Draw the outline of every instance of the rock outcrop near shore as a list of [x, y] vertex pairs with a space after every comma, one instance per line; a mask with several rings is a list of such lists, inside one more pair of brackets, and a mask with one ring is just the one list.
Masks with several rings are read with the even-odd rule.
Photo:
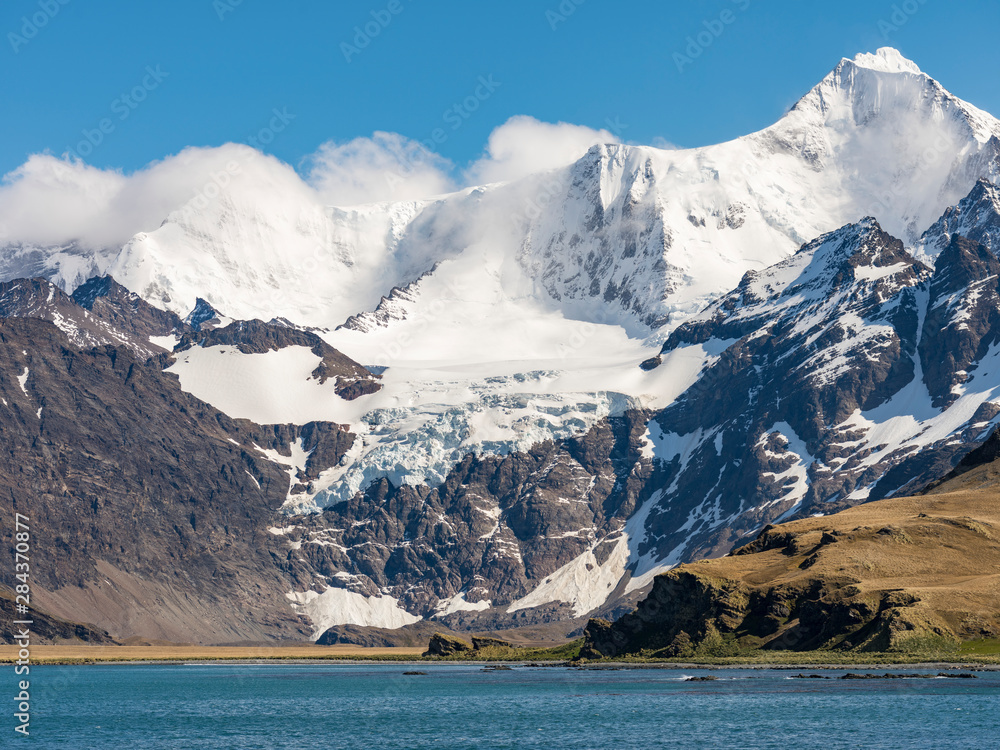
[[658, 576], [648, 597], [632, 612], [613, 623], [595, 618], [588, 624], [582, 657], [593, 658], [641, 655], [654, 657], [727, 656], [751, 650], [845, 650], [901, 653], [953, 649], [960, 641], [999, 635], [1000, 629], [1000, 505], [996, 501], [996, 485], [1000, 479], [1000, 463], [993, 460], [965, 470], [924, 496], [874, 502], [827, 517], [806, 519], [764, 529], [756, 539], [725, 558], [685, 565]]
[[467, 642], [457, 638], [440, 633], [434, 633], [429, 640], [428, 649], [423, 655], [430, 657], [442, 657], [453, 656], [458, 654], [472, 651], [473, 647]]

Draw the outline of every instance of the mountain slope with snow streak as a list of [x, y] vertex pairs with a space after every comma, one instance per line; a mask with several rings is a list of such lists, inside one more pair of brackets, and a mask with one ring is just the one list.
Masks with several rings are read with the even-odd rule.
[[[238, 166], [226, 181], [173, 208], [159, 227], [136, 235], [118, 252], [11, 245], [3, 252], [5, 274], [29, 268], [69, 288], [89, 274], [108, 272], [142, 298], [180, 318], [199, 306], [279, 344], [248, 348], [235, 338], [192, 334], [162, 363], [184, 390], [235, 418], [265, 425], [350, 432], [320, 461], [317, 444], [288, 439], [290, 455], [248, 445], [249, 460], [273, 463], [289, 485], [264, 489], [280, 509], [271, 529], [297, 585], [285, 598], [316, 625], [397, 625], [434, 616], [455, 627], [489, 628], [579, 617], [628, 605], [657, 571], [699, 556], [724, 554], [739, 538], [776, 519], [833, 510], [914, 487], [946, 471], [1000, 416], [996, 267], [1000, 121], [956, 98], [892, 49], [843, 61], [773, 126], [727, 143], [683, 151], [619, 144], [595, 145], [572, 165], [519, 179], [406, 202], [330, 208], [290, 169], [245, 147], [227, 146]], [[352, 361], [341, 385], [376, 382], [347, 398], [317, 373], [326, 345]]]
[[[329, 267], [352, 284], [354, 257], [392, 258], [380, 298], [338, 330], [322, 334], [333, 346], [365, 365], [388, 368], [386, 378], [400, 383], [403, 399], [386, 403], [371, 398], [369, 414], [323, 414], [365, 432], [389, 419], [405, 427], [373, 431], [371, 457], [329, 481], [346, 480], [333, 497], [357, 490], [381, 475], [398, 481], [439, 481], [467, 448], [522, 450], [533, 440], [567, 435], [562, 429], [545, 429], [547, 406], [524, 414], [543, 429], [516, 427], [509, 395], [548, 393], [577, 413], [620, 413], [624, 406], [659, 408], [678, 394], [658, 380], [629, 373], [631, 362], [644, 360], [666, 332], [738, 282], [747, 270], [762, 269], [791, 255], [801, 242], [864, 216], [874, 204], [882, 221], [916, 235], [908, 226], [927, 226], [981, 176], [994, 174], [997, 121], [955, 98], [891, 49], [843, 61], [777, 124], [759, 133], [717, 146], [677, 152], [634, 146], [596, 146], [573, 166], [511, 184], [475, 189], [419, 205], [366, 207], [338, 213], [339, 229], [331, 229], [311, 206], [312, 226], [322, 226], [341, 252]], [[331, 288], [321, 279], [310, 310], [265, 309], [299, 322], [332, 327], [346, 319], [328, 315]], [[201, 231], [256, 221], [228, 205], [214, 219], [206, 213]], [[142, 258], [142, 244], [123, 251], [123, 258]], [[348, 226], [373, 228], [344, 239]], [[606, 412], [604, 392], [612, 392], [616, 407]], [[294, 258], [296, 243], [283, 243], [283, 252]], [[576, 425], [586, 430], [594, 421], [585, 418]], [[927, 150], [928, 138], [941, 148]]]
[[66, 335], [71, 343], [81, 348], [107, 345], [122, 346], [141, 358], [162, 354], [190, 329], [175, 315], [155, 308], [108, 277], [95, 277], [78, 287], [71, 297], [50, 281], [39, 278], [0, 283], [0, 318], [31, 318], [51, 321]]
[[654, 418], [658, 437], [653, 454], [672, 474], [662, 503], [652, 510], [645, 544], [667, 558], [689, 560], [726, 552], [736, 540], [767, 524], [795, 516], [830, 513], [859, 502], [915, 491], [948, 470], [959, 456], [986, 438], [1000, 416], [998, 259], [986, 246], [956, 235], [928, 269], [871, 218], [808, 243], [794, 257], [760, 273], [748, 273], [737, 289], [670, 334], [664, 353], [695, 345], [720, 352], [692, 388]]
[[980, 179], [971, 192], [956, 205], [946, 210], [939, 220], [921, 236], [914, 249], [914, 255], [931, 263], [948, 245], [953, 235], [958, 235], [982, 244], [991, 249], [1000, 248], [1000, 188], [986, 179]]

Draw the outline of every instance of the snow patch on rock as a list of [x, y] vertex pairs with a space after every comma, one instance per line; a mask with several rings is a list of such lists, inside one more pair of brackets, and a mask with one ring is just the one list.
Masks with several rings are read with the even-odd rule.
[[439, 601], [435, 608], [435, 617], [442, 617], [459, 612], [470, 611], [474, 612], [487, 610], [492, 606], [490, 601], [470, 602], [466, 600], [466, 592], [461, 592], [451, 597]]
[[321, 593], [311, 590], [303, 592], [290, 592], [286, 595], [295, 611], [306, 616], [311, 620], [314, 630], [312, 637], [315, 641], [329, 628], [340, 625], [355, 625], [395, 629], [417, 622], [421, 619], [411, 614], [400, 606], [398, 600], [390, 596], [369, 597], [340, 588], [328, 588]]
[[629, 558], [629, 546], [627, 537], [621, 536], [603, 565], [599, 564], [592, 548], [583, 553], [549, 575], [530, 593], [514, 602], [506, 610], [510, 613], [558, 601], [573, 605], [573, 617], [580, 617], [603, 605], [615, 589], [625, 573]]

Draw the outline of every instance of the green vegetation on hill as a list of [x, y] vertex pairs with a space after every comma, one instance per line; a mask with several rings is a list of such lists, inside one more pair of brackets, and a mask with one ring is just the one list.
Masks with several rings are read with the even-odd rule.
[[599, 619], [589, 622], [581, 655], [587, 659], [802, 663], [802, 659], [838, 663], [945, 661], [996, 658], [1000, 653], [1000, 467], [993, 461], [952, 476], [925, 496], [878, 501], [829, 516], [810, 518], [764, 529], [756, 540], [723, 558], [684, 565], [658, 576], [648, 597], [633, 612], [612, 623]]

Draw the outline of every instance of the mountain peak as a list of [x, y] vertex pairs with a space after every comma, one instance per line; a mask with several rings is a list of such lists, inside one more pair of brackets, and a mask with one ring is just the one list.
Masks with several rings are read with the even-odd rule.
[[881, 47], [874, 53], [859, 53], [851, 62], [856, 66], [880, 72], [895, 73], [913, 73], [918, 74], [922, 72], [916, 64], [903, 56], [899, 51], [891, 47]]
[[[796, 254], [809, 257], [809, 276], [816, 275], [825, 268], [833, 270], [836, 285], [842, 283], [841, 277], [848, 269], [865, 268], [904, 268], [913, 264], [913, 259], [906, 251], [903, 243], [885, 231], [874, 217], [866, 217], [857, 222], [840, 228], [804, 245]], [[852, 271], [846, 275], [849, 282], [859, 275]], [[784, 262], [790, 267], [798, 267], [799, 264], [792, 260]], [[859, 278], [868, 279], [872, 274], [862, 273]], [[882, 278], [876, 274], [875, 278]]]
[[915, 247], [915, 254], [922, 259], [930, 262], [946, 249], [953, 236], [958, 235], [982, 244], [991, 249], [996, 254], [1000, 254], [1000, 187], [986, 179], [980, 178], [969, 194], [958, 203], [946, 209], [938, 221], [921, 236]]

